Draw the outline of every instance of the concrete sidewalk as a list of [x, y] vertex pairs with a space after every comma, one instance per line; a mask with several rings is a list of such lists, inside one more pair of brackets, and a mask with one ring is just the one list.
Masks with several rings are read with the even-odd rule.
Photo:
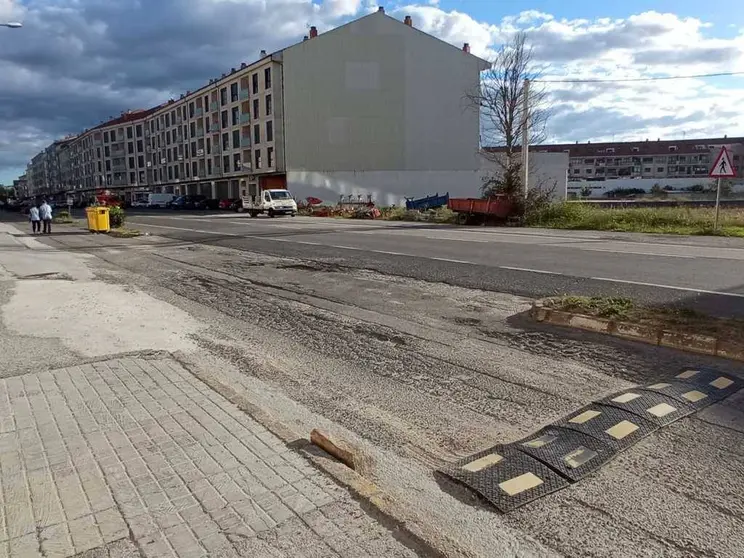
[[0, 558], [91, 556], [248, 556], [252, 557], [417, 556], [397, 536], [368, 515], [349, 494], [282, 441], [162, 352], [166, 350], [194, 350], [186, 335], [202, 326], [188, 315], [129, 287], [97, 281], [90, 268], [90, 258], [52, 250], [7, 224], [0, 224], [0, 352], [11, 359], [0, 375]]

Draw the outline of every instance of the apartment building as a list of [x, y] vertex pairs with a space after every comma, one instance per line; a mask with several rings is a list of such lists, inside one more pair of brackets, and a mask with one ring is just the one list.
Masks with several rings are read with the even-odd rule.
[[650, 179], [654, 180], [673, 179], [707, 179], [711, 167], [722, 146], [727, 146], [732, 156], [732, 161], [737, 168], [739, 177], [744, 177], [744, 137], [724, 138], [685, 139], [677, 140], [573, 144], [539, 145], [531, 148], [533, 152], [564, 152], [569, 154], [569, 181], [601, 181], [621, 179]]
[[[341, 195], [370, 195], [380, 203], [400, 203], [404, 197], [440, 190], [471, 195], [480, 185], [479, 111], [467, 102], [467, 93], [478, 87], [480, 74], [489, 64], [470, 54], [469, 46], [454, 47], [416, 29], [410, 16], [399, 22], [380, 10], [321, 35], [314, 26], [301, 42], [272, 54], [262, 51], [257, 61], [241, 64], [196, 90], [148, 110], [130, 111], [78, 135], [57, 158], [64, 164], [46, 175], [43, 184], [59, 191], [87, 191], [100, 188], [131, 189], [145, 187], [155, 192], [205, 195], [218, 198], [256, 195], [262, 188], [290, 187], [298, 197], [314, 196], [332, 200]], [[28, 175], [36, 188], [36, 173], [33, 160]]]

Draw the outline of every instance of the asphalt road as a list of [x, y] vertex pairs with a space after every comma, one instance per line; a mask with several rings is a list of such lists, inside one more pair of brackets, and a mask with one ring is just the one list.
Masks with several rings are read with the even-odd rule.
[[645, 303], [677, 303], [714, 315], [744, 317], [744, 240], [737, 239], [529, 229], [457, 228], [430, 224], [339, 220], [312, 218], [253, 218], [236, 214], [142, 212], [130, 214], [130, 226], [177, 241], [217, 245], [283, 257], [292, 257], [465, 287], [535, 297], [563, 294], [628, 296]]

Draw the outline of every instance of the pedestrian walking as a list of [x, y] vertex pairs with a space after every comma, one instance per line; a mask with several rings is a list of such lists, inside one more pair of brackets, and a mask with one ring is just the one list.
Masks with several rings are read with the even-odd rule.
[[32, 234], [36, 234], [41, 232], [41, 222], [39, 209], [35, 203], [29, 208], [29, 219], [32, 225]]
[[42, 221], [43, 225], [43, 234], [51, 234], [52, 214], [52, 209], [45, 199], [43, 200], [41, 205], [39, 208], [40, 217]]

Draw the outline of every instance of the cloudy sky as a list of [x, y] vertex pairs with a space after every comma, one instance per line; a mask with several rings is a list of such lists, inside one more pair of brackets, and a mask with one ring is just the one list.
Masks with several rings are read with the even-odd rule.
[[[81, 130], [129, 108], [146, 108], [201, 84], [243, 61], [253, 61], [261, 49], [274, 50], [300, 40], [311, 24], [322, 32], [376, 9], [377, 3], [370, 0], [0, 0], [0, 22], [23, 21], [23, 29], [0, 28], [0, 183], [9, 182], [24, 171], [27, 160], [54, 139]], [[385, 2], [387, 14], [402, 18], [410, 13], [416, 27], [459, 46], [469, 41], [475, 54], [489, 58], [514, 31], [525, 30], [549, 79], [622, 79], [655, 76], [744, 71], [744, 1], [723, 0], [707, 3], [696, 0], [628, 0], [611, 4], [590, 0], [422, 0], [417, 3]], [[689, 137], [709, 135], [744, 135], [744, 75], [732, 77], [627, 83], [545, 83], [551, 93], [552, 115], [548, 130], [552, 141], [573, 141]]]

